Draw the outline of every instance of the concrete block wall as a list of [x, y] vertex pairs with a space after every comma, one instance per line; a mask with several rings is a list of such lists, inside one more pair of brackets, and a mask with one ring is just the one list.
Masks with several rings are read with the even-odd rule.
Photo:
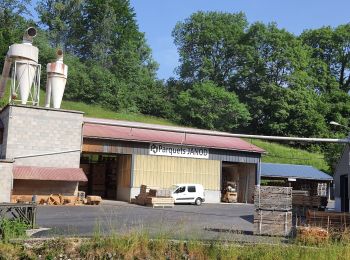
[[[44, 167], [79, 168], [80, 162], [80, 153], [82, 138], [82, 133], [83, 113], [81, 112], [42, 108], [43, 107], [32, 107], [16, 105], [9, 105], [0, 113], [7, 126], [6, 142], [3, 142], [2, 149], [4, 155], [8, 158], [15, 158], [15, 165], [20, 165]], [[41, 154], [54, 152], [64, 152], [59, 154], [35, 156]], [[24, 158], [16, 158], [22, 156], [31, 156]], [[75, 152], [67, 152], [65, 151], [76, 150]]]
[[7, 161], [1, 160], [0, 163], [0, 203], [5, 202], [10, 202], [11, 198], [11, 193], [13, 185], [13, 176], [12, 174], [13, 164], [11, 161]]

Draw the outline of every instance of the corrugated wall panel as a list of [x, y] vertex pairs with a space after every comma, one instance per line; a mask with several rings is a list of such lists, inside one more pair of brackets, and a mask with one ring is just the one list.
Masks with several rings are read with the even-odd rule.
[[[84, 138], [83, 143], [83, 152], [98, 152], [111, 153], [128, 154], [149, 155], [149, 143], [119, 141], [99, 139], [94, 139]], [[210, 149], [209, 154], [209, 160], [215, 160], [231, 162], [254, 163], [258, 163], [261, 156], [259, 153], [246, 152], [242, 151], [237, 151], [214, 149]]]
[[196, 159], [171, 157], [140, 155], [135, 155], [134, 172], [134, 186], [138, 187], [143, 184], [161, 188], [167, 188], [177, 183], [195, 183], [202, 184], [205, 189], [214, 190], [220, 190], [220, 161]]

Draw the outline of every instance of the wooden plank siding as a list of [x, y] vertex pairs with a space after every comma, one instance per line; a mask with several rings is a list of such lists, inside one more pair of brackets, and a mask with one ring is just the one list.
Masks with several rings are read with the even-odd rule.
[[200, 159], [185, 158], [158, 156], [136, 155], [134, 163], [134, 187], [138, 187], [143, 184], [146, 185], [159, 188], [167, 188], [177, 183], [195, 183], [202, 184], [206, 190], [220, 190], [220, 181], [221, 165], [220, 161]]
[[[149, 155], [149, 143], [132, 142], [113, 140], [102, 139], [84, 138], [83, 143], [82, 151], [85, 152], [99, 153], [124, 154]], [[242, 151], [237, 151], [214, 149], [209, 149], [209, 160], [213, 160], [230, 162], [234, 162], [254, 164], [258, 164], [261, 154], [257, 153], [248, 152]]]
[[119, 162], [118, 163], [118, 172], [117, 176], [118, 180], [117, 179], [118, 187], [123, 187], [127, 188], [131, 187], [131, 160], [132, 160], [130, 155], [123, 155], [118, 158]]

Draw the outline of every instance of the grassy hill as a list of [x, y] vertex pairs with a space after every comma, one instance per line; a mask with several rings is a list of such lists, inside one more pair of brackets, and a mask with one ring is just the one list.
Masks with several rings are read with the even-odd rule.
[[279, 163], [296, 164], [309, 165], [326, 172], [330, 172], [330, 168], [324, 159], [324, 155], [320, 153], [312, 153], [304, 150], [298, 149], [272, 142], [255, 139], [250, 139], [245, 141], [247, 141], [257, 146], [262, 148], [267, 151], [267, 154], [262, 157], [262, 161], [264, 162]]
[[[311, 165], [318, 169], [329, 172], [329, 167], [324, 159], [323, 155], [319, 153], [313, 153], [283, 145], [271, 142], [253, 139], [250, 139], [245, 141], [247, 141], [266, 150], [267, 154], [263, 156], [262, 161], [265, 162], [279, 163], [300, 164]], [[86, 116], [93, 117], [111, 119], [123, 120], [165, 125], [176, 125], [175, 123], [165, 119], [149, 116], [138, 114], [116, 112], [102, 107], [98, 105], [92, 105], [80, 102], [66, 101], [62, 101], [62, 109], [84, 111]], [[9, 88], [7, 88], [7, 92], [4, 98], [0, 102], [0, 107], [4, 106], [8, 102]], [[44, 91], [41, 91], [40, 96], [40, 104], [44, 106], [45, 99], [45, 95]]]

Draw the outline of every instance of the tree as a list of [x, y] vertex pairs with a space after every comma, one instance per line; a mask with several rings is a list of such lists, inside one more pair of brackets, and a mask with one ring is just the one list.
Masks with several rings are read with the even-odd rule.
[[30, 15], [29, 11], [28, 11], [27, 7], [30, 1], [28, 0], [2, 0], [0, 3], [0, 64], [1, 68], [3, 65], [3, 58], [6, 54], [10, 45], [17, 42], [20, 42], [23, 34], [25, 30], [29, 23], [21, 16], [25, 14]]
[[324, 62], [327, 66], [329, 72], [336, 80], [338, 82], [339, 88], [346, 92], [350, 92], [350, 24], [344, 24], [346, 25], [341, 25], [335, 28], [327, 27], [323, 27], [319, 29], [311, 30], [305, 30], [301, 36], [301, 39], [308, 45], [312, 47], [313, 51], [313, 56], [318, 59]]
[[[109, 0], [105, 1], [97, 0], [41, 0], [37, 9], [43, 24], [47, 26], [53, 46], [62, 45], [69, 54], [76, 56], [79, 60], [73, 58], [69, 60], [78, 66], [81, 75], [73, 74], [78, 71], [75, 67], [69, 81], [74, 82], [74, 88], [66, 95], [77, 100], [79, 92], [85, 102], [95, 102], [107, 105], [115, 110], [120, 109], [135, 112], [150, 113], [156, 115], [163, 115], [165, 110], [158, 111], [154, 108], [159, 107], [159, 100], [163, 99], [164, 88], [156, 80], [156, 71], [158, 66], [151, 56], [151, 50], [146, 43], [144, 34], [139, 31], [136, 21], [134, 12], [128, 0]], [[79, 79], [84, 81], [86, 85], [83, 92], [78, 84]], [[145, 97], [149, 97], [149, 100], [145, 101]], [[96, 86], [100, 86], [98, 92]]]
[[178, 48], [181, 63], [178, 71], [181, 79], [189, 83], [200, 82], [210, 80], [221, 86], [229, 88], [232, 78], [236, 76], [239, 70], [242, 65], [240, 59], [240, 54], [242, 50], [241, 39], [247, 26], [247, 21], [244, 13], [233, 14], [213, 12], [198, 12], [191, 15], [191, 17], [182, 22], [177, 23], [172, 33], [174, 41]]
[[246, 107], [240, 103], [237, 97], [234, 93], [227, 92], [224, 88], [218, 86], [214, 83], [210, 81], [206, 81], [206, 82], [194, 84], [193, 88], [180, 93], [176, 102], [175, 109], [181, 116], [181, 123], [202, 128], [211, 129], [215, 129], [225, 131], [231, 131], [243, 126], [247, 125], [250, 119], [249, 113]]

